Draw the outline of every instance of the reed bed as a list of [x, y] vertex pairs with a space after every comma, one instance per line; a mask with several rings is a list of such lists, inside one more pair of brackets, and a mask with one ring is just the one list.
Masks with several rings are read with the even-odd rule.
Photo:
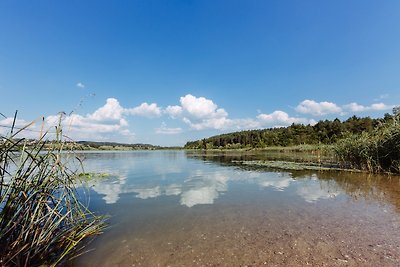
[[390, 121], [383, 123], [371, 132], [364, 132], [360, 135], [351, 136], [340, 141], [334, 146], [335, 153], [339, 161], [346, 167], [354, 168], [364, 170], [369, 172], [378, 173], [386, 172], [391, 173], [400, 173], [400, 116], [396, 115]]
[[29, 143], [24, 139], [17, 138], [27, 127], [17, 130], [13, 126], [8, 136], [0, 136], [0, 266], [51, 266], [60, 265], [84, 252], [84, 243], [103, 231], [105, 226], [104, 217], [94, 215], [82, 201], [82, 196], [78, 194], [78, 182], [76, 178], [80, 170], [71, 168], [72, 164], [68, 161], [73, 158], [73, 152], [63, 150], [62, 130], [61, 123], [56, 128], [55, 139], [50, 146], [46, 145], [46, 139], [47, 133], [41, 134], [39, 140]]

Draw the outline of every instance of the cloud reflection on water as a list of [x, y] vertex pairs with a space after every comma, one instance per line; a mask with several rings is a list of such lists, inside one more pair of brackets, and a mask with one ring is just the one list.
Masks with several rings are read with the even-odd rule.
[[301, 181], [295, 180], [287, 173], [274, 173], [233, 170], [232, 169], [222, 170], [224, 169], [211, 172], [205, 172], [201, 170], [192, 170], [187, 179], [181, 179], [180, 183], [168, 183], [168, 175], [165, 175], [167, 183], [155, 185], [153, 181], [150, 183], [130, 184], [126, 182], [126, 176], [119, 176], [120, 179], [115, 178], [99, 181], [93, 184], [93, 190], [100, 194], [107, 204], [114, 204], [119, 200], [120, 194], [127, 193], [134, 193], [136, 198], [144, 199], [155, 198], [161, 196], [180, 196], [180, 204], [189, 207], [201, 204], [213, 204], [216, 199], [224, 192], [228, 191], [228, 182], [244, 182], [257, 185], [264, 188], [270, 188], [276, 191], [283, 191], [295, 183], [297, 184], [296, 194], [308, 202], [314, 202], [321, 199], [328, 199], [339, 195], [338, 191], [332, 192], [322, 185], [327, 182], [314, 179], [307, 181]]
[[134, 194], [135, 198], [144, 199], [156, 198], [162, 196], [179, 196], [181, 205], [189, 207], [202, 204], [212, 204], [224, 192], [228, 191], [229, 183], [244, 183], [257, 185], [262, 188], [270, 188], [275, 191], [285, 191], [291, 186], [296, 187], [295, 193], [309, 203], [337, 196], [339, 191], [332, 191], [326, 181], [320, 180], [315, 176], [310, 179], [295, 180], [288, 172], [266, 172], [243, 170], [235, 168], [228, 168], [212, 165], [199, 164], [192, 166], [187, 166], [188, 162], [184, 157], [177, 157], [181, 160], [170, 160], [163, 158], [165, 164], [160, 164], [160, 158], [154, 158], [158, 163], [152, 162], [151, 157], [142, 163], [136, 162], [136, 158], [128, 159], [122, 157], [116, 161], [110, 160], [97, 160], [89, 161], [87, 165], [89, 169], [112, 174], [109, 178], [92, 181], [91, 187], [102, 197], [106, 204], [113, 204], [118, 202], [121, 194]]
[[307, 183], [303, 182], [300, 187], [297, 188], [297, 194], [301, 196], [306, 202], [316, 202], [317, 200], [334, 198], [340, 194], [339, 189], [331, 186], [330, 185], [329, 181], [328, 181], [323, 180], [319, 181], [317, 176], [314, 173], [311, 177], [312, 183]]

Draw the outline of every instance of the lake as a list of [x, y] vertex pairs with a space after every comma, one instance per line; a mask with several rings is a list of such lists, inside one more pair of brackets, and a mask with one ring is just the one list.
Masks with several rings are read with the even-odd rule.
[[236, 165], [237, 160], [265, 159], [269, 157], [267, 152], [254, 154], [244, 153], [213, 153], [205, 154], [182, 151], [144, 151], [112, 152], [83, 152], [85, 172], [108, 173], [108, 177], [102, 177], [90, 184], [90, 209], [98, 213], [110, 215], [108, 230], [88, 245], [89, 252], [75, 260], [76, 266], [306, 266], [399, 266], [400, 258], [400, 178], [356, 173], [332, 171], [289, 171]]

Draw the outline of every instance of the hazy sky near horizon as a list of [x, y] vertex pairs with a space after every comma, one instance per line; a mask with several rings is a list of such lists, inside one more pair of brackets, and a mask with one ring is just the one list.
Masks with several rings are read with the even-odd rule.
[[[231, 131], [289, 125], [293, 123], [314, 123], [321, 119], [346, 118], [352, 115], [379, 117], [400, 103], [400, 0], [379, 1], [233, 1], [150, 1], [20, 1], [2, 0], [0, 4], [0, 83], [1, 101], [0, 112], [8, 118], [0, 117], [0, 126], [8, 126], [15, 110], [19, 111], [18, 126], [44, 116], [48, 127], [55, 123], [58, 111], [65, 111], [66, 134], [77, 140], [110, 141], [167, 145], [182, 145], [187, 141]], [[41, 126], [36, 124], [31, 127], [33, 137]], [[4, 134], [8, 128], [0, 127], [0, 133]]]

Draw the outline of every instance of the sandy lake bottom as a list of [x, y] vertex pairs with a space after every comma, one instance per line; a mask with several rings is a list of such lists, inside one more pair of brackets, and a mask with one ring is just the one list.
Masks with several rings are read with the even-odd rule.
[[110, 215], [108, 230], [87, 246], [90, 251], [73, 261], [73, 266], [308, 266], [400, 266], [400, 178], [340, 172], [292, 171], [244, 168], [228, 163], [238, 159], [238, 155], [231, 156], [196, 157], [180, 151], [141, 152], [122, 152], [90, 153], [84, 155], [88, 171], [110, 173], [108, 177], [91, 183], [90, 206], [96, 212]]

